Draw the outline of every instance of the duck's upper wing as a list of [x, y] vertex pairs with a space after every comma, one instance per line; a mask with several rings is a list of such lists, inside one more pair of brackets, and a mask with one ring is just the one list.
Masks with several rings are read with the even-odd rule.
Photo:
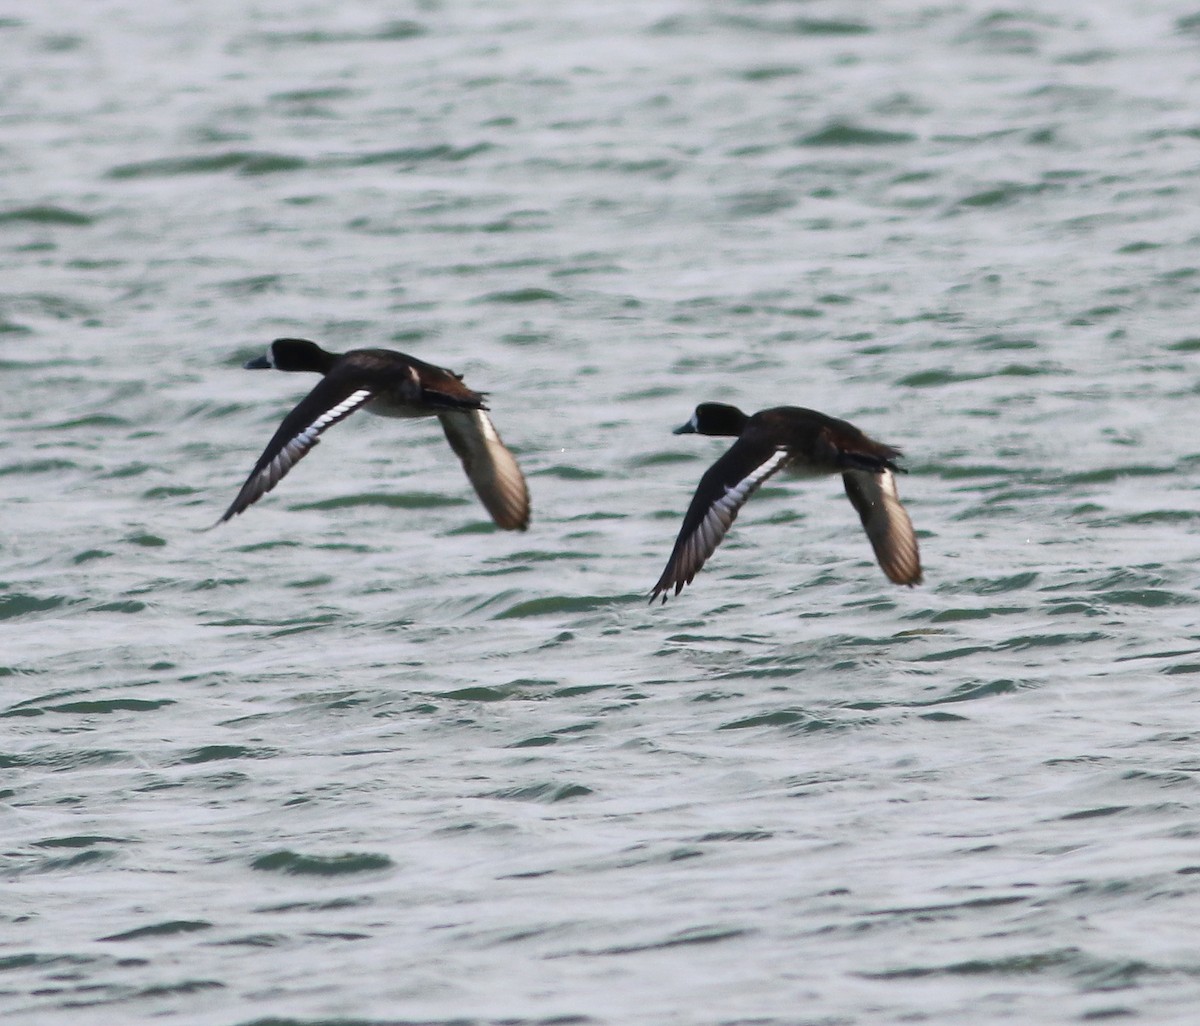
[[665, 602], [672, 587], [676, 595], [690, 582], [719, 545], [745, 502], [762, 483], [788, 463], [790, 458], [786, 450], [748, 439], [744, 435], [703, 475], [687, 512], [667, 565], [651, 593], [651, 602], [661, 594]]
[[439, 411], [438, 416], [450, 445], [459, 458], [474, 489], [497, 525], [506, 530], [526, 530], [530, 519], [530, 501], [525, 479], [515, 459], [505, 446], [486, 412], [481, 409]]
[[899, 498], [894, 473], [886, 469], [880, 472], [850, 471], [843, 474], [844, 487], [848, 497], [858, 512], [877, 559], [886, 576], [895, 583], [912, 586], [923, 581], [917, 540], [909, 517]]
[[375, 392], [359, 383], [335, 380], [325, 377], [285, 418], [263, 452], [234, 501], [217, 523], [224, 522], [241, 513], [273, 488], [316, 443], [323, 432], [371, 400]]

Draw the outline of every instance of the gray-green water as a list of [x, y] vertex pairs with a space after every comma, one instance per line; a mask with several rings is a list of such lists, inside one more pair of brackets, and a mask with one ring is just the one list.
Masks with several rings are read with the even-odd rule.
[[[155, 4], [50, 0], [0, 16], [0, 488], [3, 888], [0, 903], [0, 1008], [6, 1023], [767, 1024], [1193, 1022], [1200, 995], [1200, 647], [1197, 528], [1200, 241], [1200, 12], [1194, 3], [765, 2]], [[900, 485], [921, 536], [928, 583], [909, 592], [883, 580], [836, 481], [770, 483], [693, 586], [663, 608], [646, 605], [697, 479], [726, 443], [669, 434], [702, 399], [815, 406], [905, 448], [912, 472]], [[335, 428], [275, 492], [241, 518], [210, 532], [276, 425], [312, 380], [240, 370], [273, 336], [309, 335], [336, 349], [388, 344], [466, 373], [530, 475], [536, 520], [526, 536], [491, 529], [434, 424], [357, 417]]]

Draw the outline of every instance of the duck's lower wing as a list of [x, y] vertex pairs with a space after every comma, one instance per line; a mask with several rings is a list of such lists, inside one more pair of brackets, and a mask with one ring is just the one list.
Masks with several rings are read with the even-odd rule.
[[890, 469], [880, 472], [850, 471], [843, 474], [845, 492], [858, 512], [879, 563], [886, 576], [895, 583], [910, 586], [921, 583], [923, 577], [917, 540], [909, 517], [898, 496], [895, 475]]
[[325, 377], [285, 418], [265, 449], [233, 502], [217, 523], [222, 523], [241, 513], [277, 485], [293, 466], [317, 444], [319, 436], [330, 427], [345, 418], [372, 399], [374, 391], [332, 383]]
[[438, 416], [450, 445], [459, 458], [474, 489], [497, 525], [506, 530], [526, 530], [530, 520], [530, 501], [525, 479], [515, 459], [505, 446], [487, 414], [481, 409], [468, 410], [439, 411]]
[[703, 476], [684, 518], [682, 526], [667, 564], [650, 596], [651, 603], [661, 594], [664, 603], [671, 591], [676, 595], [691, 581], [723, 540], [742, 506], [759, 486], [789, 462], [787, 451], [739, 439]]

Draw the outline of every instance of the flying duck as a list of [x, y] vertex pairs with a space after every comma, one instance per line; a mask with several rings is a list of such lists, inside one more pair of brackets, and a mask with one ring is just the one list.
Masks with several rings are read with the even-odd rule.
[[286, 416], [264, 450], [238, 494], [218, 523], [231, 520], [271, 490], [316, 443], [323, 432], [360, 408], [377, 415], [408, 418], [436, 416], [478, 496], [498, 526], [507, 530], [526, 530], [530, 517], [529, 495], [522, 472], [488, 417], [483, 395], [467, 387], [459, 374], [388, 349], [358, 349], [335, 355], [306, 339], [283, 338], [272, 341], [265, 355], [245, 363], [245, 368], [316, 372], [323, 378]]
[[910, 519], [900, 501], [895, 480], [900, 450], [871, 439], [851, 423], [800, 407], [776, 407], [750, 415], [731, 405], [705, 402], [697, 407], [691, 419], [673, 432], [735, 437], [737, 441], [702, 477], [684, 519], [669, 560], [650, 597], [665, 602], [671, 589], [678, 596], [717, 548], [745, 502], [760, 485], [778, 471], [787, 469], [802, 476], [841, 474], [847, 496], [857, 511], [883, 572], [894, 583], [911, 586], [923, 581], [918, 546]]

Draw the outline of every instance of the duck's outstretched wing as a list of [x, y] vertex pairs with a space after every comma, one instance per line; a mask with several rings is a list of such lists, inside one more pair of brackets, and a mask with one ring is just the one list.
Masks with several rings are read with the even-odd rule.
[[743, 438], [738, 440], [702, 477], [686, 514], [669, 560], [650, 596], [651, 603], [661, 594], [664, 603], [671, 589], [676, 596], [690, 582], [719, 545], [735, 519], [741, 507], [762, 483], [788, 463], [790, 456], [785, 450]]
[[886, 576], [894, 583], [911, 586], [920, 583], [923, 579], [917, 540], [909, 517], [899, 498], [894, 473], [886, 469], [880, 472], [850, 471], [843, 474], [845, 491], [858, 513], [879, 563]]
[[327, 376], [287, 415], [265, 449], [233, 502], [217, 523], [222, 523], [241, 513], [277, 485], [296, 463], [316, 445], [321, 434], [372, 399], [375, 391], [350, 382], [331, 381]]
[[482, 409], [438, 411], [438, 416], [448, 441], [459, 458], [474, 489], [497, 525], [506, 530], [526, 530], [530, 519], [530, 501], [525, 479], [514, 457], [505, 446], [486, 412]]

